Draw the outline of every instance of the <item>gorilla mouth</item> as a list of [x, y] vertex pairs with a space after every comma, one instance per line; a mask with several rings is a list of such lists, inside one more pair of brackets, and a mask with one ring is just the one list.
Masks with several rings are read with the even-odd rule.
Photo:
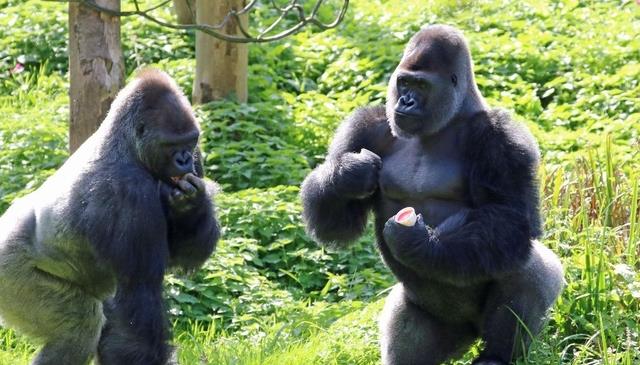
[[396, 115], [407, 118], [419, 118], [421, 115], [418, 113], [409, 113], [401, 111], [396, 110], [395, 113]]
[[174, 177], [170, 177], [170, 180], [176, 185], [178, 185], [178, 183], [182, 177], [183, 176], [172, 176]]
[[403, 112], [395, 111], [395, 122], [398, 127], [408, 133], [417, 133], [422, 127], [422, 121], [419, 115], [405, 113]]

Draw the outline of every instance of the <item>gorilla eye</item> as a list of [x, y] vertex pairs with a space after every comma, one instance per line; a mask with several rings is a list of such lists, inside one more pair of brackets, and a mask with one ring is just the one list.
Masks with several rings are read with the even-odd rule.
[[451, 80], [455, 88], [456, 85], [457, 87], [457, 78], [456, 74], [454, 74], [451, 76]]

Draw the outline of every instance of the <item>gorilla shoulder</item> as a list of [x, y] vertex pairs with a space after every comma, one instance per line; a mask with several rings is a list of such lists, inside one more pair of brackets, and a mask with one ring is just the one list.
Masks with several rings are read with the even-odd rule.
[[525, 125], [513, 120], [510, 114], [505, 110], [497, 108], [477, 113], [473, 119], [470, 137], [468, 141], [469, 146], [477, 146], [469, 150], [475, 157], [488, 159], [487, 161], [501, 161], [507, 166], [500, 164], [493, 164], [493, 166], [521, 168], [526, 167], [532, 169], [537, 168], [540, 160], [540, 154], [538, 145], [531, 133]]

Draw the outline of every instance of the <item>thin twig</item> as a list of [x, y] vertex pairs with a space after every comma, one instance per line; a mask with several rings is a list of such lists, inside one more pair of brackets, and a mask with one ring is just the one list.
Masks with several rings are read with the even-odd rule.
[[[139, 16], [166, 28], [189, 31], [196, 30], [225, 41], [237, 43], [264, 43], [282, 39], [297, 32], [305, 26], [311, 24], [323, 30], [334, 28], [343, 20], [348, 8], [349, 0], [344, 0], [340, 10], [332, 22], [324, 23], [317, 18], [319, 9], [325, 0], [316, 0], [310, 15], [306, 16], [303, 7], [295, 0], [290, 0], [286, 6], [280, 7], [272, 0], [270, 1], [271, 7], [281, 14], [273, 23], [254, 35], [246, 29], [241, 21], [240, 16], [249, 13], [251, 9], [255, 7], [258, 1], [252, 0], [240, 10], [231, 10], [220, 23], [215, 25], [201, 24], [179, 24], [167, 22], [149, 14], [172, 1], [165, 0], [142, 11], [138, 0], [133, 0], [134, 10], [126, 11], [114, 10], [101, 6], [90, 0], [44, 0], [54, 2], [72, 2], [79, 3], [101, 13], [119, 17]], [[284, 18], [292, 12], [296, 13], [297, 23], [274, 35], [268, 36]], [[240, 35], [230, 35], [220, 31], [233, 19], [240, 32]]]

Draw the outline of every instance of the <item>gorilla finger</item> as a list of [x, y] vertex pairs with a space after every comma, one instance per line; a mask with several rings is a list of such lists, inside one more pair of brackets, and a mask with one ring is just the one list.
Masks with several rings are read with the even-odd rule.
[[184, 180], [180, 180], [179, 182], [178, 180], [178, 186], [180, 190], [184, 193], [188, 195], [192, 195], [196, 193], [197, 191], [196, 187]]
[[202, 179], [191, 173], [188, 173], [182, 178], [192, 184], [197, 190], [198, 191], [204, 191], [206, 187], [204, 182]]
[[395, 240], [408, 242], [425, 237], [429, 236], [429, 230], [425, 223], [421, 214], [418, 214], [416, 218], [416, 223], [412, 226], [406, 226], [397, 222], [394, 215], [386, 221], [383, 231], [383, 234], [387, 239], [392, 238]]
[[179, 198], [182, 194], [183, 195], [178, 189], [173, 189], [169, 195], [168, 199], [169, 203], [173, 205]]
[[388, 231], [394, 229], [398, 227], [402, 227], [407, 228], [407, 227], [402, 226], [398, 223], [395, 220], [395, 216], [391, 216], [386, 222], [384, 226], [384, 231]]
[[414, 226], [409, 228], [413, 230], [416, 234], [420, 235], [424, 235], [425, 234], [430, 237], [433, 235], [433, 229], [427, 225], [424, 221], [422, 214], [418, 214], [416, 218], [416, 222]]
[[395, 246], [400, 243], [406, 241], [404, 236], [408, 233], [409, 227], [402, 226], [395, 221], [394, 217], [391, 217], [385, 224], [383, 231], [383, 236], [385, 240], [391, 246]]
[[381, 159], [378, 155], [371, 151], [365, 148], [360, 149], [360, 154], [368, 160], [370, 160], [376, 167], [381, 168], [382, 164], [382, 160]]

